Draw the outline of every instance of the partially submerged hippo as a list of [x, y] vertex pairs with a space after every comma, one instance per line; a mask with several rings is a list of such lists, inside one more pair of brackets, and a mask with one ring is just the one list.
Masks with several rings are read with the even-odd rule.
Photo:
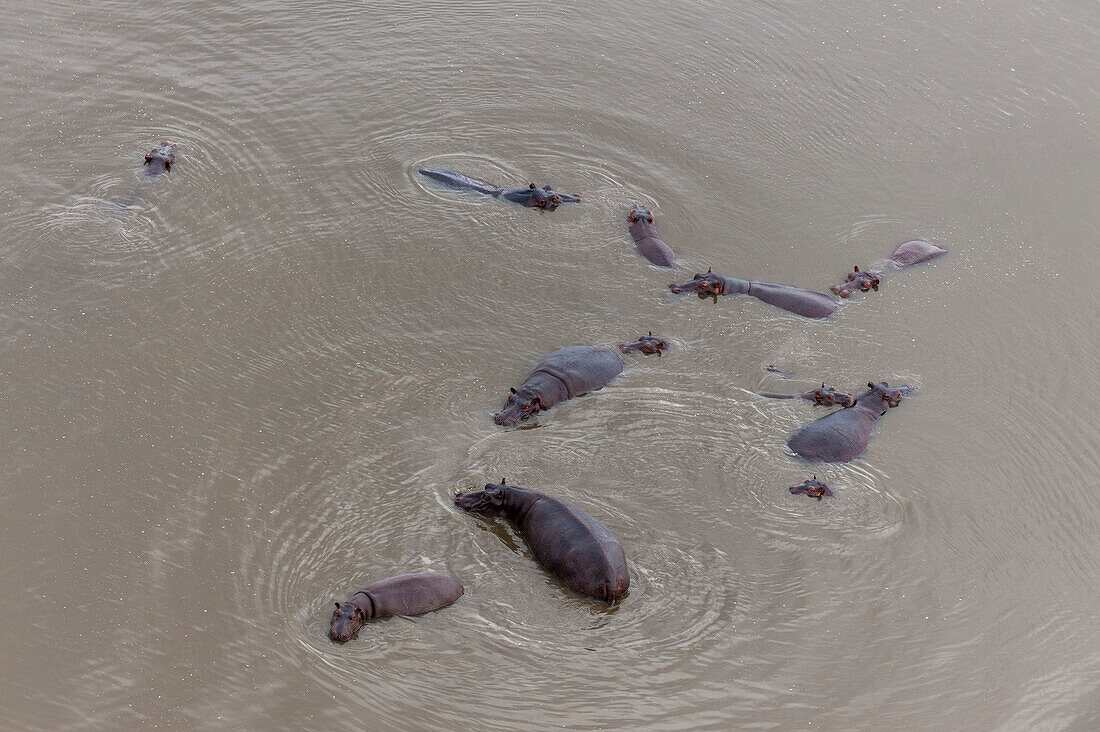
[[707, 273], [696, 274], [692, 281], [684, 284], [670, 284], [669, 288], [674, 293], [697, 293], [701, 300], [712, 296], [716, 303], [718, 295], [749, 295], [773, 306], [804, 317], [815, 319], [825, 318], [835, 313], [838, 307], [838, 302], [826, 294], [786, 285], [747, 281], [714, 274], [708, 269]]
[[824, 483], [816, 479], [816, 473], [812, 478], [797, 486], [793, 486], [789, 487], [790, 493], [794, 495], [806, 495], [812, 498], [816, 498], [820, 501], [824, 497], [833, 497], [834, 493], [831, 488]]
[[759, 395], [769, 398], [786, 399], [801, 398], [812, 402], [816, 405], [828, 406], [837, 405], [847, 408], [855, 404], [856, 398], [851, 394], [838, 391], [822, 383], [821, 387], [806, 391], [800, 394], [783, 394], [763, 392]]
[[165, 173], [169, 172], [175, 161], [175, 154], [178, 146], [174, 143], [166, 142], [162, 142], [145, 155], [144, 162], [144, 175], [147, 177], [155, 177]]
[[433, 572], [422, 572], [398, 576], [373, 583], [357, 591], [342, 604], [338, 601], [330, 622], [329, 636], [333, 641], [346, 642], [368, 620], [396, 615], [419, 615], [451, 605], [464, 594], [464, 588], [458, 581], [448, 576]]
[[[509, 396], [500, 412], [494, 414], [493, 421], [500, 426], [515, 426], [522, 420], [572, 398], [602, 388], [623, 371], [624, 366], [620, 357], [611, 348], [591, 346], [571, 346], [556, 350], [543, 358], [519, 388], [511, 388]], [[621, 353], [659, 354], [669, 348], [669, 343], [650, 334], [634, 342], [618, 345]]]
[[552, 210], [565, 203], [580, 203], [581, 196], [554, 192], [549, 185], [539, 187], [532, 183], [526, 188], [506, 190], [452, 171], [428, 169], [419, 169], [418, 173], [435, 180], [448, 187], [459, 190], [469, 190], [496, 198], [500, 197], [527, 207], [532, 207]]
[[504, 479], [498, 484], [486, 484], [483, 491], [456, 494], [455, 505], [464, 510], [490, 517], [503, 517], [515, 523], [538, 563], [556, 576], [572, 591], [595, 599], [612, 602], [623, 596], [629, 587], [629, 572], [622, 546], [610, 531], [591, 516], [571, 503], [533, 490], [506, 485]]
[[886, 382], [875, 384], [869, 381], [868, 386], [870, 390], [857, 397], [854, 406], [833, 412], [802, 426], [786, 441], [791, 450], [802, 457], [830, 462], [845, 462], [855, 459], [865, 451], [875, 424], [889, 409], [899, 405], [903, 397], [911, 393], [910, 387], [890, 388]]
[[639, 252], [654, 265], [672, 268], [675, 264], [676, 256], [672, 249], [661, 239], [653, 223], [653, 216], [649, 209], [644, 206], [636, 204], [630, 209], [627, 219], [629, 231]]
[[[924, 240], [914, 240], [900, 244], [885, 263], [889, 269], [902, 269], [933, 260], [946, 253], [945, 250]], [[866, 292], [870, 290], [878, 291], [884, 272], [860, 270], [859, 266], [854, 266], [843, 282], [830, 288], [833, 293], [843, 298], [847, 298], [857, 291]]]

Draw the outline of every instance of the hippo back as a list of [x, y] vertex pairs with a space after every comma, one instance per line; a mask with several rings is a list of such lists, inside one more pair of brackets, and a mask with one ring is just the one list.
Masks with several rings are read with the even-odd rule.
[[878, 415], [870, 410], [857, 406], [834, 412], [811, 422], [801, 427], [788, 439], [787, 443], [791, 450], [802, 457], [830, 462], [846, 462], [856, 458], [865, 451], [874, 425], [877, 421]]
[[456, 580], [448, 576], [433, 572], [421, 572], [399, 576], [376, 582], [367, 586], [361, 591], [369, 595], [374, 605], [374, 617], [385, 617], [393, 615], [418, 615], [445, 607], [455, 602], [464, 592], [463, 586]]
[[536, 366], [534, 373], [543, 372], [551, 375], [562, 381], [569, 390], [569, 396], [574, 397], [603, 387], [623, 371], [623, 362], [610, 348], [589, 346], [571, 346], [559, 349], [549, 354]]
[[567, 501], [543, 495], [531, 507], [523, 518], [521, 527], [524, 538], [538, 562], [561, 579], [568, 588], [583, 595], [611, 602], [622, 596], [629, 587], [629, 572], [622, 546], [608, 529], [588, 514]]

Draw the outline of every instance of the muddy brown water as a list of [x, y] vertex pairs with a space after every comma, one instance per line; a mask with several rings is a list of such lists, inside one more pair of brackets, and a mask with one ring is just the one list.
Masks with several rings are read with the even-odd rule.
[[[1100, 16], [1090, 3], [562, 3], [222, 3], [4, 3], [0, 13], [0, 360], [3, 728], [668, 729], [1095, 729], [1100, 727], [1098, 320]], [[451, 494], [502, 477], [579, 503], [622, 539], [633, 575], [629, 597], [612, 609], [577, 598], [539, 569], [512, 530], [456, 511]], [[615, 344], [652, 330], [676, 345], [664, 358], [629, 358], [625, 375], [604, 390], [541, 414], [534, 429], [501, 431], [489, 417], [542, 354], [566, 344]], [[936, 263], [893, 275], [825, 322], [801, 320], [748, 298], [675, 298], [665, 287], [703, 270], [822, 289], [916, 236], [951, 250]], [[918, 393], [882, 419], [863, 458], [849, 465], [806, 465], [785, 450], [785, 436], [823, 410], [754, 395], [827, 384], [851, 391], [870, 379], [912, 384]], [[468, 593], [441, 613], [372, 623], [344, 646], [325, 638], [331, 603], [369, 581], [422, 568], [451, 573]], [[419, 166], [450, 167], [500, 185], [545, 184], [584, 195], [584, 204], [545, 214], [435, 187], [414, 173]], [[635, 254], [624, 218], [631, 201], [647, 204], [682, 264], [670, 275]], [[119, 207], [139, 182], [142, 154], [163, 138], [181, 143], [178, 165]], [[816, 472], [838, 495], [819, 503], [786, 491]], [[800, 375], [790, 383], [762, 370], [769, 363]]]

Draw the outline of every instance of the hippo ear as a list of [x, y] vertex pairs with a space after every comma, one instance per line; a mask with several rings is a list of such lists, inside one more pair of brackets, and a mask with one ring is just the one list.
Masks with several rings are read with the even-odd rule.
[[708, 267], [708, 272], [706, 273], [711, 274], [712, 272], [712, 268], [710, 267]]
[[510, 387], [510, 393], [514, 395], [515, 394], [517, 393], [515, 388], [514, 387]]
[[816, 478], [816, 474], [813, 474], [813, 480], [817, 480]]
[[854, 272], [858, 272], [860, 271], [858, 265], [854, 265], [853, 270]]
[[338, 611], [340, 607], [341, 606], [339, 602], [335, 602], [335, 606]]
[[502, 485], [506, 484], [506, 479], [502, 477], [500, 480], [500, 484]]
[[874, 383], [872, 382], [868, 382], [868, 384], [867, 384], [869, 388], [874, 389], [875, 387]]
[[529, 184], [529, 189], [536, 189], [536, 185], [532, 182], [530, 183]]
[[648, 333], [649, 336], [652, 336], [652, 332], [651, 329]]

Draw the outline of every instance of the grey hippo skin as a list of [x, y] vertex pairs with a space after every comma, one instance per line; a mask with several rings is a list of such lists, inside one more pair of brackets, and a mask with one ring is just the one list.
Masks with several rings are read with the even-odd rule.
[[768, 304], [795, 314], [812, 319], [819, 319], [828, 317], [836, 312], [839, 303], [827, 294], [786, 285], [748, 281], [717, 275], [708, 270], [706, 274], [696, 274], [692, 281], [684, 284], [670, 284], [669, 288], [674, 293], [697, 293], [701, 300], [712, 296], [716, 302], [719, 295], [748, 295]]
[[577, 195], [559, 193], [552, 190], [550, 186], [536, 186], [533, 182], [526, 188], [506, 190], [452, 171], [428, 169], [418, 169], [419, 173], [436, 181], [449, 188], [472, 191], [495, 198], [503, 198], [527, 207], [540, 208], [552, 210], [565, 203], [580, 203], [581, 197]]
[[433, 572], [422, 572], [398, 576], [373, 583], [357, 591], [342, 604], [338, 602], [330, 622], [329, 636], [332, 641], [347, 642], [368, 620], [396, 615], [419, 615], [451, 605], [464, 594], [464, 588], [458, 581], [448, 576]]
[[898, 246], [889, 258], [888, 263], [896, 268], [901, 269], [931, 261], [945, 254], [946, 250], [924, 240], [912, 240]]
[[629, 573], [623, 548], [608, 529], [588, 514], [569, 502], [532, 490], [504, 484], [504, 480], [498, 484], [487, 484], [482, 491], [459, 494], [455, 498], [455, 504], [464, 510], [490, 517], [504, 517], [515, 524], [540, 565], [560, 579], [568, 588], [582, 595], [612, 603], [625, 594], [629, 586]]
[[[512, 388], [503, 408], [493, 416], [493, 421], [498, 425], [511, 427], [539, 412], [549, 409], [559, 403], [601, 388], [620, 374], [624, 367], [621, 358], [611, 348], [592, 346], [571, 346], [556, 350], [542, 359], [518, 389]], [[659, 354], [670, 346], [666, 342], [650, 334], [633, 343], [619, 345], [621, 353]]]
[[147, 177], [155, 177], [170, 171], [171, 168], [175, 161], [175, 155], [177, 148], [176, 144], [168, 142], [162, 142], [145, 155], [144, 162], [144, 175]]
[[819, 502], [823, 497], [833, 497], [834, 493], [831, 488], [824, 483], [816, 479], [816, 475], [811, 479], [807, 479], [803, 484], [789, 487], [790, 493], [794, 495], [806, 495], [812, 498], [817, 498]]
[[639, 252], [654, 265], [671, 268], [675, 265], [676, 256], [672, 249], [661, 239], [654, 225], [652, 213], [644, 206], [636, 204], [630, 210], [627, 217], [629, 231]]
[[763, 392], [759, 395], [769, 398], [786, 399], [801, 398], [812, 402], [816, 405], [825, 406], [839, 405], [846, 408], [854, 405], [856, 400], [853, 395], [838, 391], [823, 384], [820, 388], [812, 389], [796, 395]]
[[878, 384], [868, 382], [870, 390], [857, 397], [854, 406], [830, 413], [801, 427], [786, 441], [791, 450], [802, 457], [829, 462], [845, 462], [855, 459], [865, 451], [875, 424], [889, 409], [899, 405], [903, 397], [911, 393], [910, 387], [890, 388], [885, 381]]

